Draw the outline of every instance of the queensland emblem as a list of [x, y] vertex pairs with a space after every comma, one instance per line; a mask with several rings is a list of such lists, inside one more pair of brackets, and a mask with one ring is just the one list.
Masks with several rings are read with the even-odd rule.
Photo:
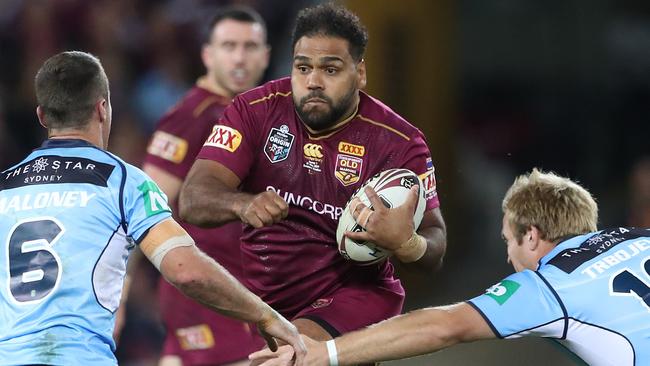
[[361, 176], [363, 161], [364, 160], [360, 158], [342, 154], [338, 154], [336, 163], [335, 168], [335, 175], [338, 180], [345, 186], [353, 184], [359, 181]]
[[291, 149], [294, 139], [294, 135], [289, 132], [289, 128], [285, 125], [283, 125], [279, 128], [272, 128], [268, 136], [264, 149], [265, 154], [271, 163], [276, 163], [287, 159]]

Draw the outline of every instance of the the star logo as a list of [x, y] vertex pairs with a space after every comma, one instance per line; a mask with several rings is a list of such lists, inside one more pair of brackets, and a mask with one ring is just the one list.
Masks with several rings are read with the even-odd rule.
[[36, 173], [38, 173], [44, 170], [49, 165], [46, 158], [41, 157], [33, 163], [32, 170]]

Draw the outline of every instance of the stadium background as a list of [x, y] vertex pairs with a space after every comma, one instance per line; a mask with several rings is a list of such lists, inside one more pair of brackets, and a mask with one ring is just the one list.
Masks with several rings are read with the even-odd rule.
[[[625, 224], [650, 227], [650, 155], [648, 145], [650, 93], [650, 3], [640, 0], [567, 0], [560, 2], [525, 0], [412, 0], [391, 1], [352, 0], [343, 2], [359, 15], [371, 33], [366, 57], [369, 73], [368, 90], [426, 132], [436, 167], [439, 192], [449, 230], [449, 248], [444, 271], [433, 278], [404, 273], [408, 308], [443, 304], [472, 297], [511, 272], [500, 236], [500, 199], [515, 176], [536, 166], [575, 178], [591, 190], [600, 202], [602, 227]], [[163, 0], [0, 0], [0, 166], [6, 167], [18, 161], [46, 136], [36, 120], [33, 84], [34, 73], [46, 58], [64, 49], [88, 50], [101, 58], [111, 82], [114, 122], [110, 150], [138, 166], [156, 119], [201, 75], [199, 24], [209, 9], [230, 1]], [[540, 339], [502, 342], [494, 341], [460, 346], [431, 355], [387, 364], [414, 365], [573, 365], [560, 347]], [[118, 355], [122, 365], [154, 365], [162, 337], [155, 300], [155, 271], [146, 266], [139, 270]], [[264, 80], [287, 75], [290, 64], [290, 31], [296, 10], [319, 1], [257, 1], [243, 1], [259, 10], [268, 23], [273, 60]]]

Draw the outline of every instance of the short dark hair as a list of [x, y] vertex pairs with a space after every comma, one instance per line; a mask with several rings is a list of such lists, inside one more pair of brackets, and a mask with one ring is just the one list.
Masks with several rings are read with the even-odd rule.
[[95, 103], [101, 98], [108, 99], [109, 93], [108, 80], [99, 59], [88, 53], [77, 51], [69, 51], [60, 53], [46, 60], [37, 73], [35, 79], [35, 87], [37, 102], [44, 114], [48, 128], [76, 128], [84, 126], [90, 121]]
[[350, 54], [355, 61], [360, 61], [363, 57], [368, 40], [368, 34], [366, 29], [356, 15], [347, 9], [332, 3], [328, 3], [301, 10], [298, 14], [292, 37], [292, 49], [294, 49], [298, 40], [304, 36], [309, 37], [319, 35], [339, 37], [348, 41]]
[[213, 30], [220, 22], [229, 19], [241, 22], [260, 24], [264, 32], [265, 38], [267, 33], [266, 23], [260, 14], [251, 7], [243, 5], [233, 5], [224, 7], [218, 9], [209, 22], [204, 37], [204, 43], [210, 43]]

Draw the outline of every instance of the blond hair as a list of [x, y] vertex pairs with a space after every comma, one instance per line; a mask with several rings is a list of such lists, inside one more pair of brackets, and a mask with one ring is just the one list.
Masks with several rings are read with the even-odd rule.
[[531, 173], [517, 177], [505, 196], [502, 203], [502, 209], [516, 239], [520, 242], [527, 230], [534, 226], [540, 231], [541, 239], [554, 243], [568, 236], [573, 236], [596, 230], [598, 215], [598, 207], [594, 199], [587, 190], [569, 179], [550, 173], [542, 172], [535, 168]]

